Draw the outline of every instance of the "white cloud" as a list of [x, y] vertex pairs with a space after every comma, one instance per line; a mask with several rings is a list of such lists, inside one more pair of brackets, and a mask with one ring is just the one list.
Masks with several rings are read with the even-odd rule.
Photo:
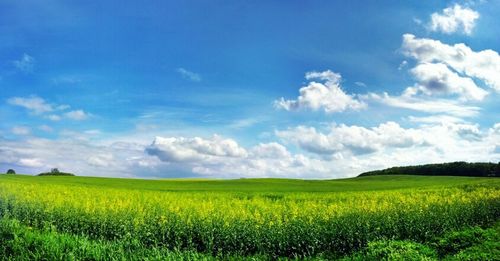
[[27, 98], [19, 97], [14, 97], [10, 98], [7, 100], [8, 104], [9, 104], [22, 107], [27, 109], [31, 111], [32, 113], [36, 114], [40, 114], [53, 111], [54, 110], [52, 105], [47, 103], [45, 100], [39, 97], [36, 96], [32, 96]]
[[31, 56], [25, 53], [24, 53], [22, 57], [18, 60], [13, 61], [14, 66], [21, 71], [28, 73], [33, 71], [35, 63], [35, 59]]
[[351, 109], [352, 110], [358, 110], [366, 107], [366, 104], [358, 100], [352, 95], [346, 94], [340, 87], [341, 75], [328, 70], [321, 72], [310, 72], [306, 73], [306, 80], [312, 80], [316, 79], [324, 82], [317, 82], [313, 81], [309, 82], [307, 86], [302, 87], [299, 91], [300, 95], [296, 100], [286, 100], [282, 97], [281, 99], [274, 102], [275, 107], [287, 110], [288, 111], [294, 110], [309, 109], [316, 111], [321, 109], [328, 113], [340, 112]]
[[291, 155], [289, 151], [284, 146], [280, 144], [275, 142], [270, 142], [272, 143], [261, 143], [258, 145], [252, 148], [250, 152], [250, 155], [255, 158], [269, 158], [274, 159], [287, 158], [291, 157]]
[[442, 99], [433, 99], [431, 100], [415, 97], [410, 93], [406, 93], [400, 96], [391, 96], [384, 92], [382, 95], [371, 93], [367, 95], [362, 96], [363, 100], [377, 102], [388, 106], [407, 109], [417, 111], [435, 114], [446, 114], [458, 117], [470, 117], [477, 116], [481, 108], [474, 106], [468, 106], [454, 100]]
[[473, 100], [480, 101], [487, 95], [486, 91], [476, 85], [472, 79], [467, 77], [460, 77], [457, 73], [453, 72], [443, 63], [422, 63], [410, 70], [411, 73], [418, 82], [414, 88], [428, 95], [439, 94], [458, 94], [462, 100]]
[[229, 124], [228, 125], [229, 128], [238, 129], [240, 129], [250, 127], [263, 121], [263, 119], [261, 118], [245, 118], [243, 119], [239, 119], [234, 121]]
[[398, 70], [401, 70], [405, 68], [406, 66], [407, 68], [408, 62], [409, 61], [403, 60], [398, 67]]
[[360, 87], [367, 87], [367, 85], [363, 82], [358, 81], [354, 83], [356, 84], [355, 85], [359, 86]]
[[178, 68], [177, 71], [183, 78], [188, 79], [194, 82], [199, 82], [202, 80], [201, 76], [197, 73], [193, 72], [183, 68]]
[[90, 116], [90, 115], [82, 110], [75, 110], [71, 111], [64, 113], [64, 116], [69, 119], [74, 120], [75, 120], [79, 121], [88, 119]]
[[421, 117], [409, 116], [408, 119], [410, 122], [419, 123], [431, 124], [442, 123], [465, 123], [465, 121], [461, 118], [456, 117], [442, 114], [444, 115], [436, 115]]
[[166, 138], [158, 137], [154, 140], [153, 144], [147, 147], [146, 152], [150, 155], [158, 157], [163, 163], [164, 168], [167, 166], [172, 169], [189, 172], [202, 176], [231, 178], [240, 177], [323, 177], [330, 174], [329, 169], [325, 167], [324, 163], [314, 159], [310, 159], [302, 155], [293, 155], [282, 145], [274, 142], [270, 143], [262, 143], [248, 149], [241, 147], [233, 140], [215, 136], [211, 139], [176, 137], [178, 138]]
[[283, 131], [277, 131], [275, 135], [286, 141], [297, 145], [302, 149], [309, 152], [317, 154], [332, 154], [342, 152], [357, 155], [373, 153], [387, 147], [394, 147], [399, 148], [425, 145], [426, 141], [419, 131], [412, 129], [404, 129], [394, 122], [388, 122], [379, 125], [378, 127], [368, 128], [357, 126], [348, 126], [343, 124], [331, 127], [326, 134], [318, 132], [314, 127], [299, 126], [294, 128]]
[[80, 109], [69, 111], [65, 111], [71, 108], [71, 106], [64, 104], [59, 105], [55, 104], [51, 104], [47, 102], [42, 98], [35, 96], [31, 96], [29, 97], [13, 97], [8, 99], [7, 103], [11, 105], [22, 107], [28, 110], [32, 113], [36, 115], [42, 115], [42, 117], [48, 119], [52, 121], [60, 121], [63, 117], [67, 119], [76, 120], [83, 120], [87, 119], [92, 115]]
[[443, 123], [426, 123], [413, 128], [404, 128], [393, 122], [387, 122], [376, 127], [368, 128], [357, 126], [338, 125], [321, 132], [312, 127], [300, 126], [275, 133], [285, 141], [296, 145], [301, 149], [326, 160], [331, 160], [326, 166], [334, 173], [340, 171], [353, 175], [364, 171], [395, 166], [457, 161], [483, 162], [487, 161], [496, 162], [500, 161], [500, 155], [495, 152], [500, 144], [500, 124], [495, 124], [493, 128], [481, 130], [477, 124], [447, 122]]
[[[76, 139], [71, 136], [63, 139], [53, 140], [32, 137], [24, 140], [9, 141], [11, 140], [0, 140], [0, 165], [9, 165], [16, 169], [20, 168], [19, 173], [34, 174], [44, 172], [56, 167], [63, 171], [71, 172], [83, 176], [109, 176], [122, 177], [139, 175], [148, 176], [151, 172], [151, 167], [160, 161], [144, 154], [144, 146], [139, 145], [132, 143], [125, 143], [119, 144], [115, 143], [107, 145], [89, 141]], [[148, 167], [140, 166], [140, 162], [143, 165], [148, 165]]]
[[461, 31], [465, 34], [470, 35], [475, 27], [476, 21], [480, 16], [478, 12], [466, 7], [465, 8], [458, 4], [456, 4], [452, 7], [448, 7], [442, 10], [442, 13], [433, 13], [431, 16], [431, 20], [429, 26], [430, 31], [435, 31], [442, 32], [448, 34], [455, 33], [453, 32]]
[[109, 167], [111, 163], [114, 159], [113, 154], [100, 154], [96, 155], [93, 155], [87, 158], [87, 161], [90, 165], [98, 167]]
[[61, 120], [61, 116], [53, 114], [51, 114], [44, 117], [52, 121], [59, 121]]
[[[500, 161], [500, 154], [495, 152], [500, 144], [500, 122], [489, 129], [484, 130], [474, 123], [450, 122], [441, 124], [427, 122], [412, 128], [404, 128], [395, 122], [388, 122], [369, 128], [353, 125], [334, 125], [325, 130], [302, 126], [290, 129], [277, 133], [280, 138], [289, 143], [298, 145], [306, 154], [292, 153], [284, 145], [274, 142], [257, 144], [246, 149], [233, 140], [216, 136], [208, 139], [180, 137], [172, 138], [158, 138], [150, 145], [130, 142], [128, 137], [113, 137], [114, 142], [95, 139], [80, 139], [77, 132], [68, 132], [58, 140], [53, 140], [31, 137], [13, 141], [0, 138], [0, 165], [11, 166], [21, 173], [38, 173], [54, 167], [80, 175], [130, 177], [215, 177], [222, 178], [257, 177], [332, 178], [336, 178], [356, 175], [364, 171], [391, 166], [461, 160], [474, 161]], [[80, 135], [94, 135], [95, 131], [91, 131]]]
[[230, 157], [241, 157], [246, 155], [247, 153], [245, 149], [240, 147], [233, 139], [225, 139], [216, 135], [209, 139], [203, 139], [199, 137], [192, 138], [176, 137], [165, 138], [161, 137], [156, 137], [152, 144], [147, 148], [147, 152], [151, 155], [154, 155], [167, 162], [197, 161], [211, 156]]
[[53, 128], [47, 125], [42, 125], [38, 126], [38, 129], [43, 131], [46, 132], [53, 132]]
[[443, 63], [462, 75], [479, 79], [483, 81], [488, 86], [500, 92], [500, 56], [495, 50], [484, 50], [476, 52], [466, 45], [462, 43], [451, 45], [444, 44], [436, 40], [421, 38], [417, 38], [413, 35], [409, 34], [404, 34], [403, 39], [402, 50], [405, 55], [416, 59], [418, 63]]
[[14, 126], [11, 130], [12, 133], [16, 135], [29, 135], [31, 133], [31, 129], [27, 127], [21, 126]]
[[20, 160], [19, 158], [18, 164], [22, 166], [29, 167], [34, 167], [34, 168], [43, 166], [44, 165], [40, 159], [34, 158], [21, 158]]

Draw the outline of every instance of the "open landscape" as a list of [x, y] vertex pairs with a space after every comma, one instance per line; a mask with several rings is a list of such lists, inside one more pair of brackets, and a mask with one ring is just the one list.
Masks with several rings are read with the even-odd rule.
[[379, 1], [301, 0], [185, 0], [181, 1], [87, 0], [0, 0], [0, 260], [103, 260], [331, 260], [356, 261], [443, 260], [500, 261], [500, 0]]
[[[416, 260], [460, 257], [469, 260], [499, 258], [500, 178], [407, 176], [403, 175], [362, 177], [338, 180], [244, 179], [230, 180], [147, 180], [80, 177], [36, 177], [20, 175], [0, 175], [0, 242], [0, 256], [14, 259], [90, 259], [94, 260], [125, 259], [271, 259], [286, 258], [315, 259], [378, 260], [382, 258]], [[456, 239], [464, 241], [457, 244]]]

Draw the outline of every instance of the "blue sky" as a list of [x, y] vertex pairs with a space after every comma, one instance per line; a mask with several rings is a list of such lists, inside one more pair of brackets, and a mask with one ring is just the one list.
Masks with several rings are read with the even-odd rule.
[[141, 177], [275, 177], [330, 178], [353, 176], [362, 171], [389, 166], [460, 160], [477, 161], [500, 161], [499, 93], [500, 89], [500, 29], [497, 25], [500, 3], [496, 1], [363, 1], [357, 3], [337, 1], [200, 1], [151, 1], [144, 3], [133, 1], [0, 1], [0, 169], [14, 168], [20, 172], [33, 174], [55, 167], [81, 175]]

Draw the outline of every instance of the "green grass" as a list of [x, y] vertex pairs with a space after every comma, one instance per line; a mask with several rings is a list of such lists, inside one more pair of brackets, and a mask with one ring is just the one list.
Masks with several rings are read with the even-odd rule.
[[[234, 260], [249, 260], [272, 259], [267, 255], [251, 256], [225, 256], [214, 257], [210, 255], [198, 253], [194, 251], [175, 251], [159, 248], [146, 248], [131, 241], [114, 241], [92, 240], [84, 237], [59, 233], [48, 228], [40, 230], [25, 226], [16, 220], [0, 219], [0, 258], [11, 260], [148, 260], [215, 260], [219, 259]], [[368, 246], [357, 252], [343, 258], [344, 261], [415, 260], [495, 260], [500, 256], [500, 222], [492, 228], [485, 229], [478, 227], [474, 227], [448, 233], [433, 240], [427, 244], [423, 244], [411, 241], [390, 240], [369, 242]], [[326, 256], [310, 259], [325, 260], [330, 258]]]
[[196, 180], [188, 179], [164, 180], [115, 179], [111, 178], [8, 175], [0, 175], [0, 256], [7, 256], [11, 259], [79, 259], [94, 260], [153, 259], [190, 260], [220, 258], [231, 259], [258, 259], [301, 258], [320, 259], [344, 258], [356, 260], [394, 260], [398, 259], [419, 260], [443, 258], [492, 256], [498, 246], [494, 244], [496, 232], [482, 229], [500, 221], [500, 178], [405, 176], [374, 176], [335, 180], [249, 179], [223, 180]]
[[214, 192], [246, 192], [250, 193], [263, 192], [273, 193], [278, 192], [336, 192], [359, 191], [390, 190], [412, 188], [447, 187], [459, 185], [468, 185], [490, 183], [500, 185], [500, 179], [492, 178], [443, 176], [430, 177], [426, 176], [409, 176], [405, 175], [373, 176], [331, 180], [309, 180], [287, 179], [235, 179], [231, 180], [201, 179], [179, 179], [157, 180], [114, 178], [82, 177], [40, 176], [16, 175], [0, 175], [0, 181], [21, 182], [32, 184], [55, 184], [73, 186], [81, 186], [126, 189], [156, 191]]

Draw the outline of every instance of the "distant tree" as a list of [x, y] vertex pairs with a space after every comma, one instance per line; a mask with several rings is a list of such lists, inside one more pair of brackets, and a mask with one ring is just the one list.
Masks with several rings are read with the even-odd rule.
[[8, 169], [7, 172], [7, 174], [16, 174], [15, 170], [13, 169]]
[[51, 171], [51, 173], [56, 174], [61, 172], [57, 169], [59, 168], [52, 168]]
[[500, 161], [498, 164], [485, 162], [472, 163], [462, 162], [449, 162], [451, 163], [431, 164], [411, 166], [395, 167], [386, 169], [367, 172], [360, 174], [360, 176], [381, 175], [418, 175], [441, 176], [468, 176], [491, 177], [500, 177]]

